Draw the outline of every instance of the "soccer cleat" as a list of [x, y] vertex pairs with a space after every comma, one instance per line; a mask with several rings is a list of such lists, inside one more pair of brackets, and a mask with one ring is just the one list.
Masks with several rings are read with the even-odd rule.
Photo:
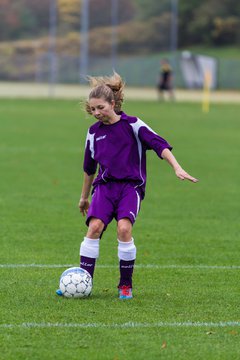
[[132, 292], [132, 288], [129, 286], [124, 285], [120, 287], [119, 288], [119, 299], [132, 299], [133, 297]]
[[62, 296], [63, 295], [61, 290], [59, 288], [57, 291], [56, 289], [56, 293], [58, 296]]

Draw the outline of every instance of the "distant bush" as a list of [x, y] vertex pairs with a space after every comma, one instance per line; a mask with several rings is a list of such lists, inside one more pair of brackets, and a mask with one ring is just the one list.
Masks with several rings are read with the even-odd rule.
[[233, 43], [238, 42], [239, 44], [240, 36], [240, 19], [239, 17], [231, 16], [233, 17], [228, 17], [224, 19], [220, 17], [216, 17], [214, 20], [214, 28], [212, 31], [211, 36], [214, 44], [219, 45], [226, 45], [233, 42]]

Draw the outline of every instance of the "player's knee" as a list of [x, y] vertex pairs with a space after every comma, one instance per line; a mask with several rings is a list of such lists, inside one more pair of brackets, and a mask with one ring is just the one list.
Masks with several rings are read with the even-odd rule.
[[118, 239], [122, 241], [130, 241], [132, 236], [132, 225], [130, 221], [131, 220], [125, 219], [124, 220], [120, 220], [118, 223], [117, 231], [118, 235]]
[[92, 238], [99, 238], [104, 228], [104, 224], [100, 219], [96, 219], [94, 218], [90, 220], [89, 226], [87, 234], [87, 237]]

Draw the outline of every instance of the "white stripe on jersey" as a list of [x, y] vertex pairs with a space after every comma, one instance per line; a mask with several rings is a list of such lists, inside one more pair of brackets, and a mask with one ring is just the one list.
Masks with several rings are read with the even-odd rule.
[[89, 131], [88, 131], [86, 139], [85, 148], [87, 147], [87, 143], [89, 139], [89, 148], [91, 153], [91, 157], [94, 159], [95, 152], [94, 151], [94, 140], [95, 132], [94, 134], [90, 134]]
[[[108, 181], [104, 179], [104, 175], [106, 171], [106, 168], [102, 173], [102, 175], [101, 176], [104, 182], [106, 182]], [[102, 171], [101, 165], [99, 165], [101, 170]]]
[[133, 123], [130, 123], [131, 127], [132, 125], [133, 130], [137, 143], [138, 147], [139, 161], [139, 170], [140, 176], [142, 180], [142, 183], [139, 185], [137, 186], [141, 186], [144, 184], [144, 180], [142, 174], [141, 168], [142, 158], [142, 145], [138, 135], [140, 127], [146, 127], [147, 129], [155, 134], [156, 134], [150, 127], [141, 120], [138, 118], [137, 117], [137, 122]]
[[141, 120], [142, 119], [137, 118], [137, 122], [133, 123], [130, 123], [130, 124], [133, 128], [134, 129], [134, 133], [136, 132], [138, 134], [140, 126], [141, 127], [146, 127], [148, 130], [157, 135], [157, 134], [154, 130]]

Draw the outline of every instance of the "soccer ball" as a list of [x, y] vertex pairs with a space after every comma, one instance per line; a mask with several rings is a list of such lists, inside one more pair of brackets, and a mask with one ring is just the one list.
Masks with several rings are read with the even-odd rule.
[[63, 272], [60, 278], [60, 284], [59, 286], [63, 296], [69, 298], [82, 298], [87, 297], [90, 295], [92, 288], [92, 278], [90, 274], [85, 270], [79, 267], [73, 267], [68, 269]]

